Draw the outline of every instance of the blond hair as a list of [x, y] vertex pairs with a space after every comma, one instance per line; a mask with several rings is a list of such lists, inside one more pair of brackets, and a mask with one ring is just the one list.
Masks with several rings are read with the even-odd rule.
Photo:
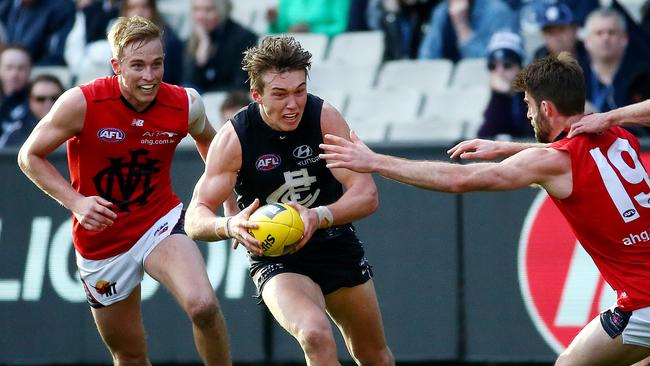
[[140, 16], [135, 16], [131, 17], [119, 17], [110, 30], [108, 36], [108, 40], [111, 47], [113, 57], [118, 60], [121, 60], [124, 54], [124, 49], [131, 44], [138, 43], [138, 47], [154, 39], [162, 39], [162, 33], [159, 27], [152, 21]]

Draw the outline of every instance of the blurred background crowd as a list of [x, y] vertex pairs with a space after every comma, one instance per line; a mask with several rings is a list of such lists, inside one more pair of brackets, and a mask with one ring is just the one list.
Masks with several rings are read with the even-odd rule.
[[[116, 17], [138, 15], [152, 19], [165, 31], [165, 82], [196, 88], [204, 97], [209, 118], [216, 127], [249, 101], [246, 74], [241, 68], [242, 52], [267, 34], [292, 34], [314, 55], [308, 90], [322, 97], [338, 108], [358, 134], [369, 143], [390, 142], [454, 141], [472, 137], [528, 139], [533, 137], [522, 95], [512, 91], [510, 84], [515, 74], [530, 61], [555, 52], [570, 51], [583, 67], [588, 95], [587, 111], [605, 111], [650, 98], [650, 0], [241, 0], [0, 0], [0, 148], [17, 149], [65, 89], [111, 73], [111, 52], [105, 36]], [[650, 130], [633, 130], [639, 137], [650, 136]]]

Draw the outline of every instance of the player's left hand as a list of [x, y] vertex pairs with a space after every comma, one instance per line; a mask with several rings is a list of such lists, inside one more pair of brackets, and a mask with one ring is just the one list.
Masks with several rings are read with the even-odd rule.
[[318, 146], [326, 152], [318, 156], [327, 161], [326, 168], [344, 168], [363, 173], [370, 173], [374, 171], [374, 159], [376, 155], [368, 146], [364, 144], [354, 132], [350, 130], [350, 141], [335, 135], [327, 134], [324, 137], [324, 143]]
[[318, 216], [317, 212], [313, 209], [309, 209], [295, 202], [287, 202], [287, 206], [288, 205], [292, 207], [298, 211], [300, 215], [304, 225], [304, 229], [303, 236], [299, 242], [294, 245], [290, 250], [289, 253], [292, 254], [299, 250], [310, 240], [314, 233], [319, 227], [319, 223]]
[[612, 120], [607, 113], [594, 113], [583, 116], [580, 120], [576, 122], [571, 125], [570, 130], [567, 137], [571, 138], [581, 133], [595, 133], [603, 131], [609, 128], [614, 124]]
[[262, 244], [259, 240], [255, 239], [250, 233], [249, 230], [258, 228], [257, 224], [248, 221], [249, 217], [259, 206], [259, 199], [255, 199], [250, 205], [234, 216], [232, 216], [227, 224], [232, 240], [232, 245], [233, 249], [237, 248], [239, 244], [243, 245], [250, 252], [259, 256], [263, 255]]

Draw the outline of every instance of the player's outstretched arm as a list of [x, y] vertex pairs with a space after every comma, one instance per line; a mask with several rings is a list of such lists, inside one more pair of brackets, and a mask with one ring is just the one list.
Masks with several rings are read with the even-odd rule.
[[503, 141], [496, 141], [480, 139], [473, 139], [471, 140], [462, 141], [447, 151], [451, 159], [459, 158], [465, 160], [493, 160], [511, 156], [525, 149], [533, 147], [545, 147], [547, 144], [535, 143], [526, 143]]
[[570, 162], [566, 154], [553, 149], [539, 148], [526, 149], [499, 163], [454, 164], [445, 162], [409, 160], [391, 156], [374, 153], [353, 134], [351, 141], [335, 136], [326, 136], [325, 144], [320, 147], [327, 153], [320, 155], [328, 161], [328, 166], [355, 170], [376, 172], [387, 178], [421, 188], [439, 191], [457, 193], [482, 190], [498, 191], [522, 188], [534, 183], [544, 186], [550, 192], [565, 191], [557, 188], [558, 177], [570, 173]]
[[47, 159], [52, 152], [67, 140], [82, 130], [86, 111], [86, 102], [82, 92], [79, 88], [72, 88], [64, 93], [55, 103], [50, 111], [37, 125], [21, 148], [18, 155], [18, 163], [23, 173], [42, 190], [72, 212], [81, 225], [87, 230], [100, 231], [113, 224], [113, 219], [117, 216], [112, 210], [112, 203], [98, 196], [86, 197], [75, 190], [70, 184]]
[[236, 181], [237, 173], [241, 166], [241, 146], [232, 125], [228, 123], [222, 128], [210, 147], [207, 155], [205, 171], [198, 181], [194, 189], [192, 198], [186, 213], [186, 231], [192, 239], [207, 241], [218, 241], [233, 238], [235, 245], [241, 244], [254, 254], [262, 255], [261, 243], [249, 234], [248, 230], [258, 226], [248, 221], [249, 216], [259, 205], [259, 200], [255, 200], [252, 204], [234, 216], [226, 217], [220, 217], [216, 215], [216, 211], [230, 196]]

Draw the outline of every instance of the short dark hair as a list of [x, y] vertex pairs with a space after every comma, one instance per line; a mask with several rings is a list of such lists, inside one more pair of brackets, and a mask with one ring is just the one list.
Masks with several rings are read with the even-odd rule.
[[304, 70], [307, 77], [311, 64], [311, 53], [303, 48], [298, 41], [292, 37], [286, 36], [266, 36], [259, 45], [248, 49], [244, 53], [244, 57], [242, 63], [242, 69], [248, 72], [249, 81], [252, 88], [262, 92], [264, 85], [262, 77], [265, 72], [270, 71], [284, 72], [298, 70]]
[[582, 69], [573, 57], [567, 52], [562, 52], [557, 55], [551, 55], [537, 60], [530, 64], [519, 72], [513, 81], [514, 90], [526, 92], [534, 98], [539, 107], [542, 100], [547, 100], [552, 102], [561, 114], [568, 116], [584, 113], [584, 108], [586, 96], [586, 88]]
[[65, 89], [62, 83], [56, 76], [49, 74], [41, 74], [37, 76], [29, 83], [28, 90], [28, 95], [31, 96], [32, 90], [34, 85], [40, 82], [47, 82], [55, 84], [60, 90], [62, 94], [65, 90]]

